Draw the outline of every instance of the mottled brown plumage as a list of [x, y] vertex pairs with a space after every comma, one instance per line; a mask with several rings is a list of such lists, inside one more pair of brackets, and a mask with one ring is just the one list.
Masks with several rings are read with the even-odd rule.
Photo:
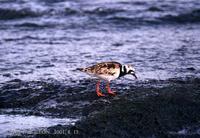
[[109, 75], [113, 76], [115, 73], [119, 71], [121, 64], [117, 62], [101, 62], [103, 63], [99, 63], [95, 65], [88, 67], [82, 70], [85, 72], [90, 73], [88, 74], [103, 75]]

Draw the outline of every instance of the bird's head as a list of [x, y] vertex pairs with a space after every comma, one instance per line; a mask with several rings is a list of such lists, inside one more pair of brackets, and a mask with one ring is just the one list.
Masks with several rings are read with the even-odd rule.
[[137, 79], [136, 72], [135, 73], [135, 68], [131, 65], [124, 65], [124, 70], [127, 75], [129, 74], [132, 75]]

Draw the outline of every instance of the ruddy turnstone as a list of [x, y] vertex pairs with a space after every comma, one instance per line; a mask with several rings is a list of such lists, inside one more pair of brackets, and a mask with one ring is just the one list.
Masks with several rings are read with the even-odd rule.
[[95, 65], [84, 68], [77, 68], [77, 70], [84, 72], [99, 79], [96, 85], [96, 92], [98, 96], [105, 96], [100, 90], [100, 80], [105, 80], [107, 81], [106, 86], [106, 88], [108, 92], [108, 94], [115, 95], [115, 93], [111, 91], [110, 84], [109, 86], [110, 81], [121, 77], [125, 75], [130, 74], [134, 76], [137, 80], [137, 77], [135, 73], [135, 69], [130, 65], [123, 65], [117, 62], [103, 62]]

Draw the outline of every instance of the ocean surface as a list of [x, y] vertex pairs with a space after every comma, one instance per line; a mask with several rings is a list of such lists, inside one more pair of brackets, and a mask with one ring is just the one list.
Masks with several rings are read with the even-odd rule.
[[[58, 95], [62, 98], [63, 93], [80, 92], [80, 95], [86, 91], [94, 91], [95, 81], [89, 79], [90, 77], [83, 73], [76, 71], [76, 68], [85, 67], [99, 62], [108, 61], [117, 61], [124, 64], [132, 64], [136, 69], [136, 73], [139, 79], [135, 80], [130, 76], [122, 78], [113, 82], [115, 87], [120, 91], [120, 86], [117, 88], [117, 84], [123, 85], [123, 90], [131, 88], [125, 85], [131, 85], [135, 86], [145, 84], [149, 81], [158, 82], [172, 80], [178, 81], [182, 78], [200, 78], [200, 1], [196, 0], [0, 0], [0, 99], [3, 103], [0, 108], [5, 110], [0, 112], [3, 115], [8, 113], [4, 111], [11, 108], [24, 109], [31, 109], [34, 113], [38, 108], [42, 109], [53, 105], [57, 108], [64, 110], [65, 105], [70, 106], [74, 104], [72, 100], [76, 101], [78, 97], [70, 99], [70, 94], [59, 102], [52, 97]], [[84, 106], [90, 104], [91, 100], [80, 99], [75, 108], [79, 109]], [[82, 114], [71, 111], [68, 117], [82, 117]], [[61, 117], [54, 111], [49, 114], [38, 114], [43, 117], [47, 115]], [[38, 103], [33, 102], [37, 96]], [[28, 115], [36, 115], [29, 112], [28, 110]], [[63, 117], [67, 114], [67, 110], [62, 116]], [[30, 100], [29, 105], [24, 104]], [[26, 102], [19, 104], [20, 102], [25, 100]], [[25, 113], [20, 111], [20, 114], [24, 115]], [[0, 131], [4, 125], [0, 125]], [[71, 104], [66, 102], [72, 102]]]
[[200, 32], [200, 1], [194, 0], [181, 0], [177, 1], [169, 0], [141, 0], [137, 1], [125, 0], [76, 0], [72, 1], [54, 0], [0, 0], [0, 7], [0, 82], [4, 82], [12, 79], [33, 80], [51, 78], [61, 81], [68, 81], [66, 82], [76, 81], [89, 76], [73, 71], [78, 67], [83, 67], [104, 61], [117, 61], [126, 64], [130, 64], [134, 65], [140, 79], [165, 79], [183, 76], [195, 76], [200, 74], [200, 38], [199, 40]]

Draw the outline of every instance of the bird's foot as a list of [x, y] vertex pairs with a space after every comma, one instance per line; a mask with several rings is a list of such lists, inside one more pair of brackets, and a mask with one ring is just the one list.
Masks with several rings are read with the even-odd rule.
[[97, 96], [102, 97], [106, 96], [105, 95], [99, 91], [97, 91]]
[[111, 96], [115, 96], [117, 94], [115, 92], [111, 90], [109, 83], [110, 82], [107, 82], [106, 87], [108, 94], [113, 95]]

